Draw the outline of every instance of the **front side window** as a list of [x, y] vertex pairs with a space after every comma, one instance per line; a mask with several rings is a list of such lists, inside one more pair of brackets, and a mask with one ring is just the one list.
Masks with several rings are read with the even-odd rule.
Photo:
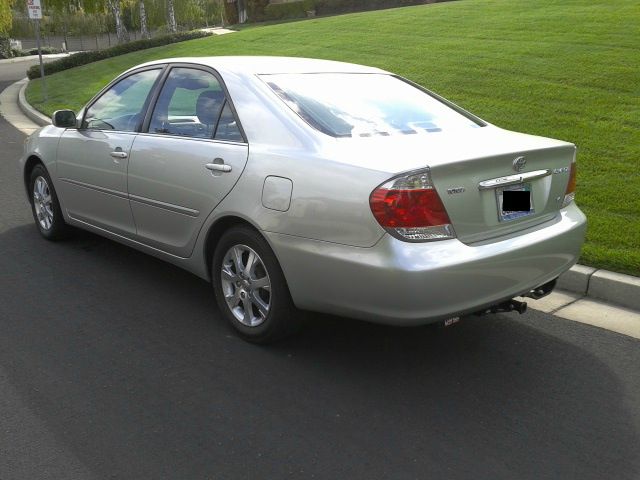
[[159, 74], [162, 69], [153, 69], [133, 74], [121, 80], [108, 89], [86, 112], [83, 123], [83, 128], [132, 132], [136, 131], [142, 120], [144, 106], [148, 96]]
[[284, 102], [310, 125], [323, 133], [336, 137], [361, 137], [434, 133], [448, 130], [474, 128], [481, 125], [427, 93], [391, 75], [384, 74], [320, 73], [304, 74], [273, 74], [260, 76], [267, 84]]
[[214, 75], [205, 71], [188, 68], [173, 68], [167, 78], [155, 106], [149, 127], [149, 132], [154, 133], [212, 139], [225, 102], [225, 95], [220, 84]]

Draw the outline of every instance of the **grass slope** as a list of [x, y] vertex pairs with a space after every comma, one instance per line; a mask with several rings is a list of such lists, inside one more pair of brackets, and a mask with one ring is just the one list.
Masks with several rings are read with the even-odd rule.
[[463, 0], [455, 2], [362, 13], [244, 29], [241, 33], [186, 42], [118, 57], [53, 75], [48, 80], [50, 100], [40, 105], [40, 82], [32, 82], [27, 92], [28, 100], [47, 113], [62, 107], [77, 109], [120, 71], [150, 59], [178, 56], [261, 54], [317, 57], [373, 65], [399, 73], [447, 97], [489, 121], [506, 128], [568, 140], [579, 145], [578, 203], [588, 215], [590, 229], [580, 262], [640, 276], [640, 4], [635, 0], [535, 0]]

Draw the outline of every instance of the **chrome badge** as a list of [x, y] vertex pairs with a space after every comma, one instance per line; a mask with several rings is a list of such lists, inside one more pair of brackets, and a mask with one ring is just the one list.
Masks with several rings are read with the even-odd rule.
[[464, 193], [465, 189], [465, 187], [453, 187], [447, 189], [447, 193], [450, 195], [455, 194]]
[[516, 172], [520, 172], [521, 171], [525, 168], [526, 164], [526, 160], [524, 156], [519, 156], [513, 160], [513, 167]]

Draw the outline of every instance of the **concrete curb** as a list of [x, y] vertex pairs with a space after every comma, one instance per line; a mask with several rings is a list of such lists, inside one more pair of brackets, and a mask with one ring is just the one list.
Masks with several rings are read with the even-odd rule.
[[[599, 299], [640, 312], [640, 277], [635, 277], [577, 264], [559, 277], [557, 287], [560, 289], [576, 293], [581, 295]], [[24, 78], [18, 97], [18, 102], [23, 112], [33, 121], [40, 125], [50, 124], [51, 120], [33, 108], [26, 100], [24, 93], [29, 80]]]
[[558, 280], [557, 287], [561, 289], [581, 294], [582, 295], [587, 295], [589, 287], [589, 280], [591, 276], [596, 270], [595, 268], [585, 266], [577, 264], [573, 266], [570, 270], [561, 275]]
[[43, 126], [51, 124], [51, 119], [46, 116], [31, 106], [27, 101], [25, 95], [25, 91], [28, 84], [29, 80], [25, 78], [19, 82], [24, 82], [19, 91], [18, 96], [18, 104], [23, 113], [36, 124]]
[[561, 289], [622, 306], [640, 312], [640, 278], [635, 276], [627, 275], [581, 265], [576, 265], [559, 277], [557, 286]]
[[640, 278], [628, 275], [621, 274], [604, 270], [597, 270], [590, 276], [588, 295], [592, 297], [618, 304], [633, 310], [640, 311]]

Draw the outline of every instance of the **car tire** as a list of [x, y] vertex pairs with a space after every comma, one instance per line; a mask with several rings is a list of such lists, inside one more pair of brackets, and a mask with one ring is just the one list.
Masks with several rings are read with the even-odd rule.
[[70, 228], [65, 222], [57, 195], [50, 177], [46, 169], [42, 164], [38, 164], [33, 169], [30, 176], [29, 185], [29, 197], [36, 226], [44, 238], [53, 241], [62, 239], [68, 236]]
[[300, 312], [295, 308], [283, 273], [275, 255], [266, 241], [256, 230], [247, 226], [237, 226], [229, 229], [221, 237], [214, 252], [212, 264], [212, 283], [219, 308], [231, 325], [242, 338], [253, 343], [266, 344], [275, 342], [297, 331], [300, 325]]

